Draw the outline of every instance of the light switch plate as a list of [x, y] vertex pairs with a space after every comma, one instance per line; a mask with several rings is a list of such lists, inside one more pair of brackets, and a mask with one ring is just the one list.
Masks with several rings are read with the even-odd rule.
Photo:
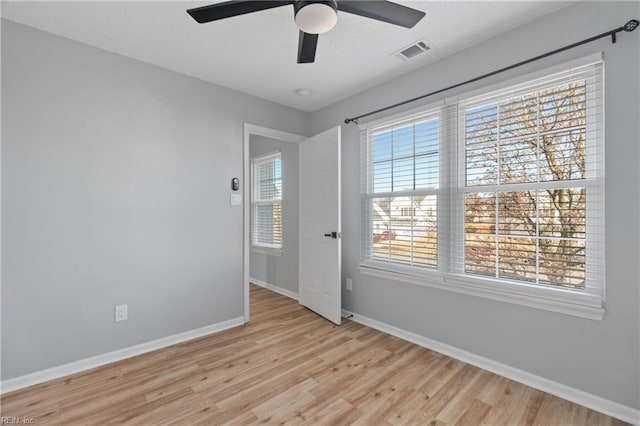
[[242, 204], [242, 194], [237, 194], [233, 193], [235, 194], [230, 194], [230, 205], [235, 206], [243, 205]]
[[126, 304], [122, 304], [124, 305], [119, 305], [115, 306], [114, 311], [115, 309], [115, 322], [125, 321], [128, 320], [128, 305]]

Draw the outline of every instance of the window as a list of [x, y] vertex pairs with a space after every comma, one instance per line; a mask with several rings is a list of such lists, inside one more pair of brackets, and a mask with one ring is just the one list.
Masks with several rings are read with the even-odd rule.
[[252, 197], [251, 201], [252, 213], [252, 246], [270, 249], [282, 249], [282, 165], [280, 152], [256, 158], [251, 161], [252, 179]]
[[409, 207], [402, 207], [401, 210], [401, 216], [410, 217], [415, 216], [416, 214], [416, 209], [414, 206], [413, 208]]
[[425, 114], [407, 121], [376, 129], [370, 133], [366, 145], [367, 162], [371, 171], [366, 180], [363, 201], [364, 210], [368, 212], [369, 228], [368, 236], [363, 243], [364, 258], [378, 261], [433, 268], [437, 268], [437, 206], [439, 190], [439, 114], [435, 112]]
[[586, 280], [585, 272], [587, 177], [585, 154], [587, 127], [587, 84], [585, 79], [571, 78], [514, 96], [501, 97], [489, 102], [483, 101], [481, 105], [468, 104], [463, 106], [465, 158], [465, 272], [523, 281], [578, 288], [584, 288]]
[[516, 295], [532, 306], [534, 298], [547, 306], [549, 300], [559, 301], [573, 310], [576, 305], [587, 306], [585, 316], [601, 317], [604, 282], [604, 194], [603, 103], [602, 62], [592, 63], [519, 84], [442, 104], [419, 114], [385, 123], [367, 125], [363, 132], [362, 155], [362, 235], [361, 264], [363, 272], [372, 273], [383, 271], [421, 278], [418, 282], [459, 291], [469, 290], [475, 294], [506, 300], [505, 294]]

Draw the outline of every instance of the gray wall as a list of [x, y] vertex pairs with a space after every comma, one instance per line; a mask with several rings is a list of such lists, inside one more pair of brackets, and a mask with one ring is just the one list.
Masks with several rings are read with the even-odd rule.
[[250, 156], [253, 157], [281, 150], [282, 162], [283, 184], [283, 245], [281, 257], [254, 250], [250, 254], [250, 276], [257, 279], [298, 294], [298, 170], [299, 166], [298, 155], [299, 144], [254, 135], [250, 136]]
[[[606, 98], [606, 298], [607, 310], [604, 320], [600, 322], [363, 275], [358, 270], [360, 217], [359, 190], [359, 140], [357, 126], [344, 126], [343, 134], [343, 278], [353, 277], [353, 292], [343, 291], [344, 308], [416, 333], [634, 408], [640, 408], [640, 396], [639, 239], [639, 80], [640, 32], [619, 34], [617, 45], [605, 39], [457, 91], [457, 93], [600, 51], [605, 52]], [[640, 2], [581, 2], [398, 79], [371, 89], [312, 114], [312, 135], [341, 123], [344, 119], [459, 82], [622, 25], [628, 20], [640, 16]]]
[[[2, 380], [237, 317], [243, 314], [242, 206], [229, 206], [230, 178], [243, 176], [243, 121], [304, 135], [310, 115], [21, 25], [2, 20]], [[130, 320], [114, 324], [113, 305], [128, 303]]]

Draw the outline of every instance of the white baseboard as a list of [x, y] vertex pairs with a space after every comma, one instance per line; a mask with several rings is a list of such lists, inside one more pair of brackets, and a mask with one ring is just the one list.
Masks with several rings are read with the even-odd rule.
[[0, 385], [0, 394], [2, 394], [62, 377], [91, 369], [138, 355], [197, 338], [218, 332], [244, 324], [244, 317], [238, 317], [229, 320], [162, 338], [80, 360], [6, 380], [2, 381]]
[[259, 286], [270, 290], [282, 295], [293, 299], [297, 301], [299, 300], [298, 294], [286, 289], [277, 286], [255, 278], [249, 278], [249, 282]]
[[346, 310], [342, 310], [343, 318], [352, 315], [351, 320], [418, 345], [435, 351], [534, 388], [570, 401], [629, 423], [640, 426], [640, 410], [635, 409], [568, 386], [527, 372], [466, 351], [387, 324]]

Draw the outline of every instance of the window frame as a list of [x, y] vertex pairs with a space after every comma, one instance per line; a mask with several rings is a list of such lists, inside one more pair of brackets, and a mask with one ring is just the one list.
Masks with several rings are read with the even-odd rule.
[[[283, 207], [284, 199], [284, 169], [282, 159], [282, 154], [280, 150], [271, 152], [250, 158], [250, 178], [251, 214], [250, 241], [251, 251], [270, 255], [281, 256], [284, 244], [284, 211]], [[256, 221], [257, 207], [267, 205], [275, 205], [280, 204], [281, 218], [281, 240], [280, 244], [274, 244], [262, 243], [255, 241], [254, 237], [256, 230]], [[256, 200], [256, 194], [258, 187], [256, 180], [257, 178], [257, 167], [262, 163], [279, 158], [281, 166], [281, 190], [279, 199], [267, 200]]]
[[[373, 175], [368, 175], [365, 170], [360, 170], [363, 171], [361, 185], [362, 189], [361, 194], [361, 206], [378, 198], [423, 197], [435, 196], [437, 201], [436, 208], [436, 214], [439, 218], [439, 212], [438, 208], [440, 201], [442, 190], [442, 183], [439, 178], [437, 187], [430, 187], [414, 189], [393, 191], [373, 192]], [[431, 108], [422, 108], [418, 114], [412, 114], [407, 117], [403, 115], [401, 121], [395, 120], [375, 126], [377, 130], [388, 128], [390, 124], [394, 127], [403, 124], [418, 123], [416, 122], [427, 121], [437, 118], [441, 122], [444, 118], [440, 107], [435, 106]], [[401, 269], [415, 269], [418, 274], [424, 269], [428, 275], [438, 270], [437, 266], [433, 268], [409, 265], [402, 265], [396, 262], [377, 260], [372, 258], [364, 259], [361, 257], [361, 262], [375, 268], [385, 269], [385, 264], [387, 269], [395, 270], [397, 264]], [[369, 164], [373, 164], [372, 153], [368, 148], [361, 153], [362, 159]], [[363, 233], [367, 235], [373, 235], [373, 220], [364, 223]], [[442, 265], [442, 261], [439, 249], [436, 254], [436, 265]], [[442, 166], [440, 156], [441, 144], [439, 143], [438, 148], [438, 166], [440, 170]], [[361, 254], [365, 246], [369, 245], [371, 241], [361, 241]], [[442, 140], [442, 133], [440, 125], [439, 128], [439, 142]], [[438, 244], [438, 248], [440, 245], [440, 232], [437, 232]], [[395, 160], [392, 154], [391, 161]], [[367, 138], [366, 133], [362, 137]], [[410, 207], [415, 210], [415, 206]], [[414, 216], [410, 216], [412, 221]]]
[[[598, 163], [598, 173], [580, 180], [556, 182], [565, 187], [584, 187], [587, 192], [585, 246], [597, 247], [598, 257], [593, 254], [593, 250], [586, 249], [585, 266], [585, 289], [574, 289], [464, 273], [464, 236], [466, 180], [464, 121], [460, 117], [465, 113], [461, 105], [475, 99], [519, 86], [532, 86], [539, 80], [549, 80], [555, 75], [580, 67], [600, 64], [599, 87], [604, 92], [604, 65], [602, 54], [598, 53], [465, 93], [458, 96], [364, 124], [359, 126], [362, 132], [361, 149], [365, 149], [368, 131], [418, 116], [439, 108], [442, 112], [440, 150], [440, 193], [438, 197], [438, 269], [435, 270], [367, 259], [364, 252], [366, 246], [363, 241], [370, 233], [372, 216], [367, 218], [365, 210], [361, 211], [362, 228], [361, 242], [360, 271], [364, 274], [496, 300], [601, 321], [604, 315], [605, 290], [604, 237], [604, 93], [600, 97], [601, 104], [596, 106], [596, 116], [603, 121], [597, 128], [594, 138], [588, 138], [585, 153], [594, 150]], [[373, 178], [373, 174], [368, 172], [363, 152], [361, 165], [362, 187], [361, 198], [367, 196], [364, 183]], [[471, 187], [475, 191], [493, 192], [506, 190], [498, 184], [490, 190], [483, 187]], [[592, 264], [597, 266], [599, 281], [593, 282]], [[446, 150], [443, 146], [455, 140], [455, 149]], [[593, 130], [587, 117], [587, 133]], [[593, 218], [594, 207], [598, 209], [597, 217]], [[587, 104], [587, 112], [595, 106]]]

